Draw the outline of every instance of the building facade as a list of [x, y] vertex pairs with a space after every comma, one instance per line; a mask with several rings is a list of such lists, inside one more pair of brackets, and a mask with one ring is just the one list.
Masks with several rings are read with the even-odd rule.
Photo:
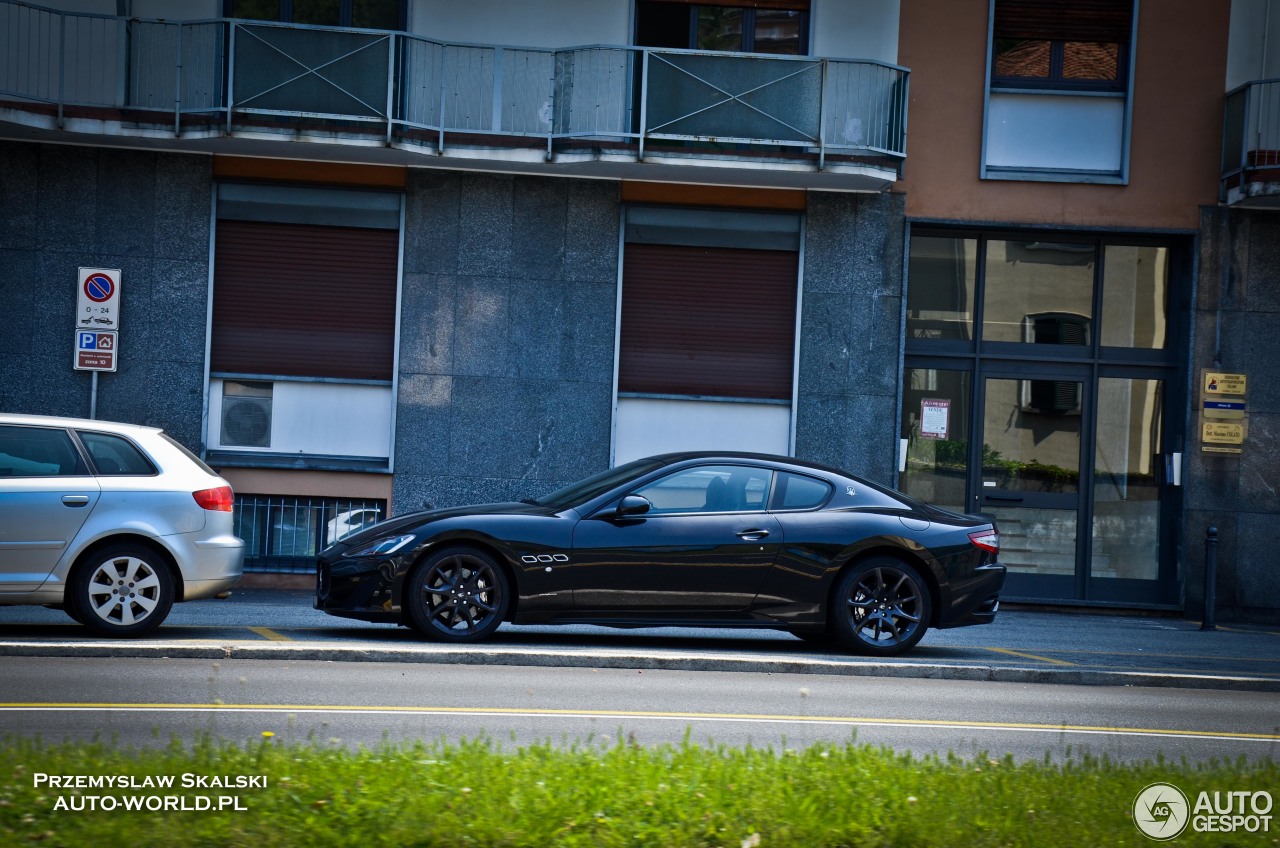
[[[391, 512], [530, 496], [640, 455], [685, 448], [762, 450], [832, 463], [944, 506], [996, 516], [1014, 599], [1057, 604], [1203, 611], [1205, 528], [1218, 528], [1219, 616], [1274, 620], [1280, 605], [1270, 524], [1280, 510], [1280, 396], [1274, 373], [1280, 129], [1275, 3], [1124, 0], [781, 0], [772, 3], [621, 0], [334, 3], [94, 0], [40, 6], [0, 0], [0, 245], [10, 321], [0, 352], [0, 408], [160, 424], [232, 480], [252, 570], [305, 571], [318, 545]], [[82, 268], [114, 273], [120, 294], [113, 372], [75, 369], [95, 315], [80, 315]], [[1246, 375], [1246, 394], [1211, 397], [1234, 418], [1204, 420], [1205, 375]]]

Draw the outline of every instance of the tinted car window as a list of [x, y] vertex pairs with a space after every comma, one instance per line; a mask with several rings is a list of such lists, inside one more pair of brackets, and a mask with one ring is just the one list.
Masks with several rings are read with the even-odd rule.
[[775, 509], [786, 510], [799, 510], [816, 508], [826, 501], [832, 490], [829, 483], [815, 478], [784, 472], [779, 474], [778, 490], [775, 496]]
[[77, 476], [87, 474], [87, 470], [68, 434], [64, 430], [33, 427], [0, 426], [0, 476], [15, 477]]
[[769, 470], [743, 466], [699, 466], [670, 474], [636, 492], [649, 500], [652, 505], [649, 514], [705, 512], [763, 511], [773, 473]]
[[92, 458], [97, 471], [101, 475], [149, 475], [157, 473], [155, 467], [145, 455], [130, 441], [122, 437], [110, 434], [84, 431], [76, 431]]

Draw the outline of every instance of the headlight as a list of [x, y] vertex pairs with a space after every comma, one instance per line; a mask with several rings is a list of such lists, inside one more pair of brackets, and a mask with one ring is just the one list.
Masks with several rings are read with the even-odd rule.
[[397, 551], [414, 540], [414, 535], [401, 535], [381, 539], [356, 551], [347, 554], [348, 557], [367, 557], [387, 555]]

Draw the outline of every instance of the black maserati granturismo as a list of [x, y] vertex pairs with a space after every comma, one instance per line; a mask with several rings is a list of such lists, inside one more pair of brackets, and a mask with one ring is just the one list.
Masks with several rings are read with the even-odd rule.
[[998, 528], [986, 518], [943, 511], [840, 470], [784, 457], [737, 453], [676, 453], [641, 459], [606, 471], [535, 499], [405, 514], [374, 524], [326, 548], [318, 557], [316, 608], [334, 615], [409, 626], [438, 641], [469, 642], [486, 638], [505, 620], [518, 624], [579, 623], [625, 627], [676, 626], [776, 628], [873, 656], [895, 656], [915, 646], [930, 627], [945, 628], [993, 622], [1006, 570], [998, 561]]

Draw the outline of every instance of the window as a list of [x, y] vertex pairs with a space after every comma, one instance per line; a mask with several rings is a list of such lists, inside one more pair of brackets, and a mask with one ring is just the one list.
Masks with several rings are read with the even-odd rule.
[[981, 177], [987, 179], [1114, 184], [1127, 184], [1129, 168], [1133, 19], [1136, 0], [1081, 0], [1069, 3], [1058, 0], [992, 0], [988, 71], [990, 82], [986, 105]]
[[708, 513], [754, 511], [763, 511], [768, 496], [772, 472], [765, 469], [742, 466], [701, 466], [676, 472], [637, 492], [651, 502], [650, 516], [668, 513]]
[[776, 0], [767, 4], [716, 1], [690, 4], [687, 0], [640, 0], [636, 4], [636, 45], [647, 47], [685, 48], [730, 52], [750, 52], [783, 55], [807, 55], [809, 3], [805, 0]]
[[157, 473], [153, 464], [133, 443], [122, 437], [110, 434], [86, 431], [78, 431], [79, 438], [89, 453], [98, 474], [108, 476], [151, 475]]
[[1044, 0], [994, 0], [992, 82], [995, 87], [1123, 91], [1127, 75], [1127, 55], [1131, 24], [1131, 0], [1102, 0], [1065, 4]]
[[0, 426], [0, 477], [27, 477], [80, 476], [87, 475], [87, 470], [69, 435], [63, 430], [30, 427]]
[[817, 508], [827, 500], [833, 489], [827, 482], [814, 478], [787, 472], [777, 474], [777, 484], [773, 502], [776, 510], [804, 510]]
[[407, 21], [405, 0], [224, 0], [224, 16], [233, 18], [272, 21], [309, 25], [387, 30], [405, 30]]

